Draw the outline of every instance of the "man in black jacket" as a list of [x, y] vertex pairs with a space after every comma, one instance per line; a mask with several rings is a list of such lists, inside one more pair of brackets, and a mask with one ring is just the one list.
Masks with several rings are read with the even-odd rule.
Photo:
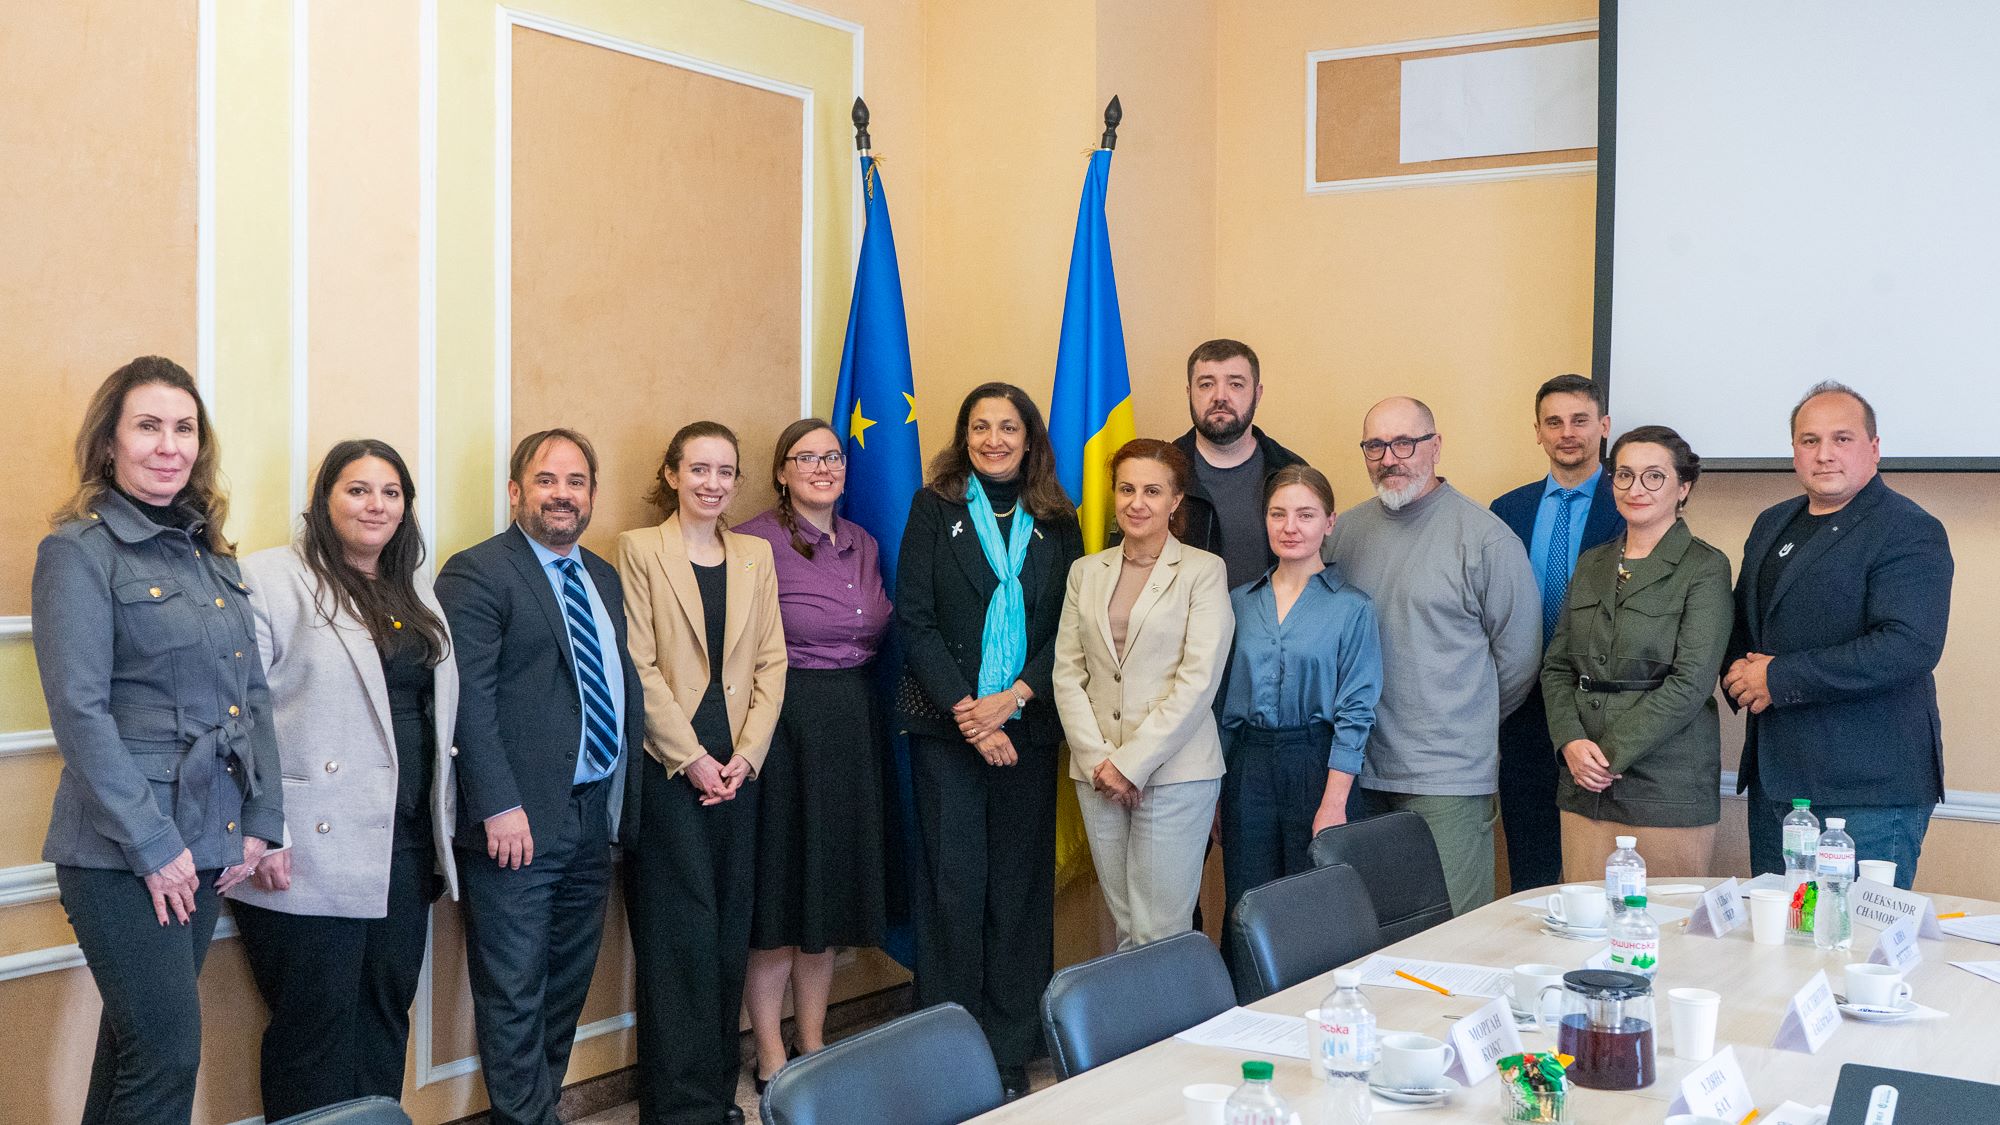
[[1196, 472], [1192, 488], [1182, 500], [1187, 519], [1183, 543], [1215, 553], [1225, 560], [1229, 585], [1233, 588], [1258, 578], [1275, 562], [1265, 529], [1262, 489], [1268, 474], [1304, 460], [1264, 434], [1253, 422], [1262, 391], [1258, 357], [1248, 345], [1232, 339], [1214, 339], [1195, 347], [1187, 362], [1187, 394], [1193, 427], [1174, 443], [1189, 456]]

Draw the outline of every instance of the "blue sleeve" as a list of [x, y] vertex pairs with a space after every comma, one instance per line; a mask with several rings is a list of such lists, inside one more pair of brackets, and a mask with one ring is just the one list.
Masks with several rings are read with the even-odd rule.
[[1336, 694], [1333, 704], [1334, 730], [1328, 761], [1328, 768], [1359, 776], [1364, 763], [1364, 750], [1373, 726], [1382, 687], [1383, 667], [1378, 627], [1371, 603], [1363, 602], [1349, 617], [1343, 629], [1336, 658], [1338, 672]]

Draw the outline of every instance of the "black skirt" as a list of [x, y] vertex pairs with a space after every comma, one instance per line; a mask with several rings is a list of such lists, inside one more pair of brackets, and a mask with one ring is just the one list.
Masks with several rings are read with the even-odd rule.
[[880, 946], [886, 927], [882, 765], [885, 730], [878, 716], [872, 667], [834, 670], [790, 668], [777, 728], [759, 780], [757, 871], [751, 945], [761, 950], [795, 946], [810, 954], [839, 946]]

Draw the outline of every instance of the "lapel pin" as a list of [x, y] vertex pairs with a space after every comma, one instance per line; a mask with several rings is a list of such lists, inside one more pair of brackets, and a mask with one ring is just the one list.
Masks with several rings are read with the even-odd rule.
[[955, 538], [959, 536], [963, 529], [963, 520], [954, 523], [950, 530], [950, 535]]
[[1038, 527], [1033, 529], [1033, 534], [1036, 539], [1043, 539], [1042, 530]]

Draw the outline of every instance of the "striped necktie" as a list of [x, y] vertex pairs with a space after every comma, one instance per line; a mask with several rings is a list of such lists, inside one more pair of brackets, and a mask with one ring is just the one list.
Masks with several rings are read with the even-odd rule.
[[1580, 490], [1559, 488], [1552, 493], [1558, 504], [1553, 520], [1541, 581], [1541, 591], [1544, 626], [1544, 646], [1552, 640], [1562, 612], [1570, 579], [1569, 552], [1571, 533], [1571, 501], [1580, 494]]
[[564, 611], [584, 708], [584, 751], [587, 762], [595, 773], [608, 773], [616, 764], [619, 742], [616, 712], [605, 676], [603, 656], [587, 591], [583, 584], [581, 567], [574, 559], [565, 557], [556, 561], [563, 574]]

